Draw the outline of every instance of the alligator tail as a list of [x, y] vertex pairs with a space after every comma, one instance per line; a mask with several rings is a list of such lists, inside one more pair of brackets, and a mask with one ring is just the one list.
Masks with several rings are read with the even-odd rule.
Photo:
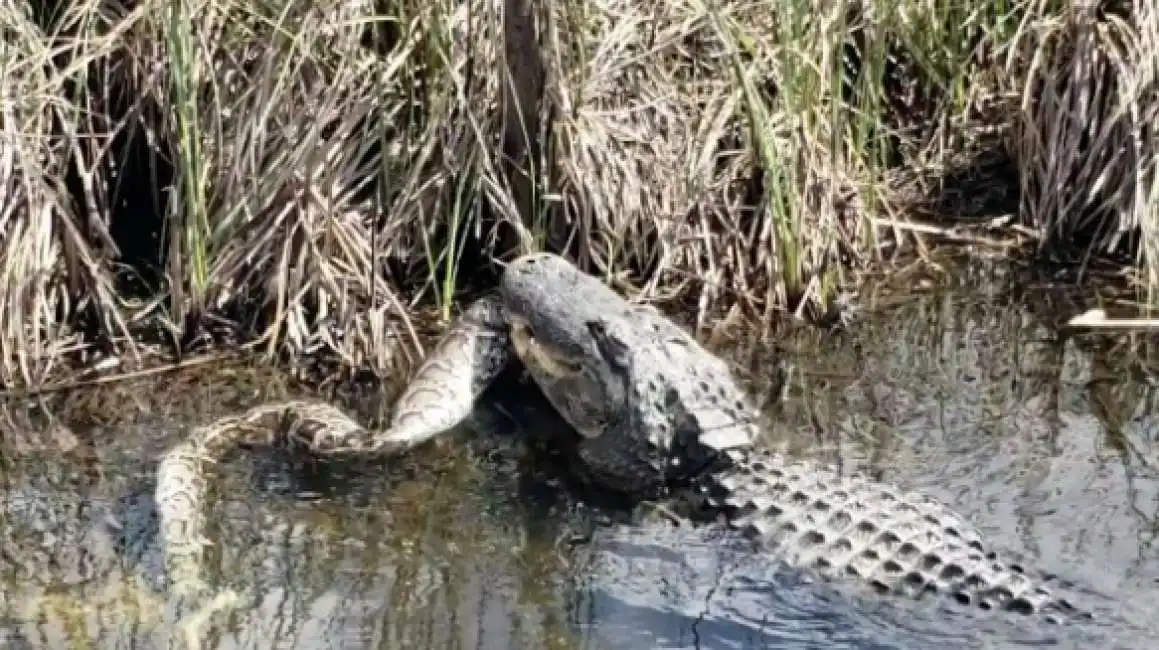
[[734, 449], [724, 452], [731, 461], [729, 468], [706, 474], [698, 487], [708, 505], [727, 514], [730, 525], [756, 540], [793, 566], [811, 569], [828, 579], [853, 579], [884, 594], [896, 594], [918, 599], [941, 594], [964, 606], [1040, 615], [1053, 622], [1074, 617], [1090, 617], [1046, 588], [1047, 576], [1035, 576], [1019, 564], [1005, 561], [989, 547], [978, 530], [963, 517], [929, 496], [904, 492], [861, 475], [843, 476], [831, 469], [771, 452]]

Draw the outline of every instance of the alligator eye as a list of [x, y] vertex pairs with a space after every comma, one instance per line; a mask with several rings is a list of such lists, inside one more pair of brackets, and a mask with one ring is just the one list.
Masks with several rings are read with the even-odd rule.
[[620, 369], [627, 369], [630, 363], [630, 355], [628, 347], [620, 340], [609, 333], [606, 321], [602, 319], [594, 319], [586, 322], [585, 324], [594, 341], [596, 348], [609, 363]]

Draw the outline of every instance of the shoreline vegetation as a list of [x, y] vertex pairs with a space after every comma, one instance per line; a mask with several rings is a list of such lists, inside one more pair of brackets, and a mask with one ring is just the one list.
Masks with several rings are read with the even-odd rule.
[[690, 315], [700, 327], [728, 315], [769, 326], [782, 311], [822, 321], [840, 309], [841, 295], [865, 269], [886, 267], [900, 255], [923, 256], [938, 242], [1062, 264], [1081, 276], [1095, 260], [1112, 265], [1144, 304], [1159, 300], [1159, 7], [1144, 1], [1082, 4], [1040, 0], [753, 2], [697, 0], [312, 1], [61, 1], [4, 3], [0, 18], [0, 390], [36, 390], [108, 363], [130, 373], [155, 361], [241, 347], [276, 359], [324, 358], [344, 372], [396, 376], [418, 360], [428, 331], [450, 316], [457, 301], [492, 284], [504, 260], [536, 248], [560, 252], [625, 291]]

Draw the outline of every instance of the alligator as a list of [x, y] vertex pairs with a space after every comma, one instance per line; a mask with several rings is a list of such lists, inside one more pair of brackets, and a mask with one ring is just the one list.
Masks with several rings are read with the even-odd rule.
[[[861, 584], [880, 594], [921, 599], [935, 596], [971, 609], [1037, 615], [1050, 622], [1091, 615], [1049, 589], [1050, 577], [1004, 559], [965, 518], [931, 497], [901, 490], [861, 474], [844, 474], [833, 468], [758, 447], [762, 414], [725, 361], [701, 345], [692, 334], [651, 306], [632, 303], [561, 256], [535, 252], [518, 258], [506, 266], [498, 291], [471, 304], [420, 367], [398, 399], [390, 426], [378, 431], [362, 427], [326, 403], [261, 406], [263, 418], [281, 409], [283, 433], [323, 455], [397, 454], [442, 434], [467, 417], [473, 404], [508, 365], [517, 362], [574, 431], [574, 450], [582, 476], [598, 486], [647, 499], [679, 494], [703, 517], [723, 522], [790, 566], [812, 571], [829, 580]], [[175, 449], [158, 482], [158, 505], [173, 521], [167, 529], [176, 541], [189, 538], [187, 523], [203, 495], [195, 458], [206, 456], [204, 443]]]

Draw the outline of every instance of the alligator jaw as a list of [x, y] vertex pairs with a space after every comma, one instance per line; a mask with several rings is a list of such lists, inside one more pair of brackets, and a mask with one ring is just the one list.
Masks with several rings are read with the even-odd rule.
[[608, 406], [616, 403], [614, 393], [606, 389], [598, 378], [599, 372], [592, 370], [590, 363], [585, 364], [585, 359], [573, 359], [536, 339], [528, 326], [517, 317], [512, 317], [510, 329], [510, 340], [515, 353], [549, 401], [578, 434], [587, 439], [599, 437], [606, 429], [611, 418]]
[[515, 259], [505, 270], [500, 291], [515, 353], [556, 410], [581, 436], [589, 440], [603, 436], [613, 422], [623, 415], [627, 398], [626, 377], [605, 358], [591, 328], [594, 322], [627, 323], [633, 306], [597, 279], [582, 272], [561, 258], [547, 254], [531, 254]]
[[553, 350], [536, 339], [529, 325], [523, 320], [517, 317], [511, 317], [510, 332], [511, 342], [518, 357], [523, 360], [525, 364], [533, 364], [549, 374], [557, 378], [573, 377], [583, 371], [580, 363]]

